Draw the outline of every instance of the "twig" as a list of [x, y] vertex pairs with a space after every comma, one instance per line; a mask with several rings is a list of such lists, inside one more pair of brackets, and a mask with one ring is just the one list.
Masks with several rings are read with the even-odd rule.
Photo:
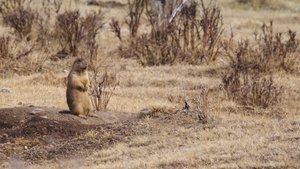
[[183, 0], [183, 1], [179, 6], [174, 9], [172, 13], [170, 18], [169, 19], [169, 23], [171, 23], [173, 21], [177, 14], [178, 13], [181, 11], [184, 6], [185, 3], [189, 1], [187, 0]]

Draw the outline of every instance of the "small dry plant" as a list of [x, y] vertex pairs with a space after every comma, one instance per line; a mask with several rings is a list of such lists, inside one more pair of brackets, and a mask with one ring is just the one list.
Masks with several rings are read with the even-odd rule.
[[208, 88], [204, 87], [199, 91], [200, 92], [195, 93], [193, 97], [190, 100], [193, 110], [197, 110], [203, 112], [207, 112], [208, 110], [208, 96], [209, 92]]
[[[127, 58], [132, 57], [137, 59], [144, 66], [150, 66], [172, 64], [176, 62], [185, 62], [191, 64], [209, 63], [215, 61], [221, 50], [220, 41], [220, 37], [223, 32], [223, 23], [220, 9], [214, 5], [205, 6], [203, 1], [199, 4], [195, 3], [186, 4], [187, 1], [180, 1], [182, 0], [163, 2], [161, 11], [156, 9], [157, 6], [150, 5], [148, 1], [145, 2], [137, 0], [132, 1], [129, 2], [129, 18], [126, 22], [131, 30], [127, 44], [120, 47], [120, 56]], [[139, 21], [143, 12], [145, 13], [151, 26], [151, 32], [139, 35], [138, 30], [140, 22]], [[113, 20], [111, 24], [112, 29], [120, 40], [121, 38], [120, 27], [117, 21]]]
[[[2, 16], [4, 23], [8, 25], [14, 29], [17, 34], [19, 38], [24, 39], [22, 38], [27, 38], [30, 33], [31, 33], [34, 19], [34, 13], [31, 9], [28, 4], [32, 1], [26, 0], [5, 0], [0, 3], [0, 13]], [[26, 5], [28, 5], [28, 6], [26, 9]]]
[[96, 47], [96, 42], [95, 38], [103, 24], [102, 21], [102, 16], [101, 12], [93, 12], [89, 14], [85, 17], [81, 17], [79, 11], [75, 10], [76, 11], [67, 11], [57, 16], [56, 21], [56, 33], [60, 42], [60, 45], [62, 49], [60, 52], [65, 53], [68, 55], [77, 56], [80, 49], [79, 48], [83, 46], [83, 42], [86, 42], [88, 47], [90, 48], [89, 51], [91, 56], [94, 56], [95, 51], [93, 51]]
[[92, 76], [90, 90], [90, 95], [92, 96], [91, 101], [93, 106], [95, 110], [100, 111], [106, 111], [109, 102], [117, 85], [119, 84], [117, 79], [116, 74], [110, 74], [105, 71], [104, 74], [101, 75], [99, 70], [96, 69], [92, 71]]

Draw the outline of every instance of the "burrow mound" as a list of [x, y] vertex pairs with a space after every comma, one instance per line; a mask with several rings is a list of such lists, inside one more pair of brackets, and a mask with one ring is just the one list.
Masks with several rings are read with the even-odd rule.
[[75, 152], [78, 154], [88, 152], [87, 150], [98, 150], [109, 147], [118, 142], [127, 142], [134, 136], [154, 133], [160, 131], [165, 128], [172, 128], [176, 126], [190, 127], [201, 126], [206, 127], [211, 123], [212, 119], [202, 112], [198, 111], [186, 111], [170, 109], [156, 108], [146, 109], [138, 113], [129, 113], [101, 112], [97, 113], [98, 118], [90, 117], [86, 120], [55, 108], [35, 107], [18, 107], [16, 108], [10, 108], [0, 109], [0, 153], [1, 161], [9, 159], [11, 157], [17, 157], [32, 162], [40, 160], [51, 160], [60, 157], [71, 157]]

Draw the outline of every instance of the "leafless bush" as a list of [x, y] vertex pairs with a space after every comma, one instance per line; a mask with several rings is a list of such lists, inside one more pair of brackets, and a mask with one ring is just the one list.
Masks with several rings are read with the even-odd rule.
[[31, 1], [21, 0], [5, 0], [1, 2], [0, 7], [0, 12], [2, 16], [4, 23], [10, 26], [15, 30], [17, 34], [21, 39], [25, 38], [29, 37], [28, 36], [31, 32], [34, 19], [34, 12], [28, 6], [26, 9], [25, 5]]
[[290, 69], [291, 64], [287, 64], [292, 60], [294, 63], [296, 59], [295, 53], [298, 45], [295, 39], [295, 33], [291, 31], [288, 32], [288, 38], [284, 43], [283, 38], [281, 33], [273, 33], [272, 24], [271, 22], [270, 26], [262, 25], [262, 35], [256, 35], [252, 45], [251, 46], [249, 40], [245, 40], [235, 43], [233, 36], [224, 42], [223, 43], [225, 54], [229, 58], [231, 67], [232, 68], [223, 79], [223, 87], [228, 97], [246, 107], [253, 107], [255, 106], [265, 108], [277, 104], [280, 98], [283, 88], [275, 83], [271, 75], [273, 71], [282, 69], [286, 70]]
[[265, 23], [262, 27], [262, 31], [263, 33], [261, 37], [258, 36], [256, 40], [258, 43], [259, 50], [262, 52], [261, 60], [264, 66], [265, 71], [271, 70], [278, 67], [288, 71], [292, 69], [298, 54], [296, 52], [298, 47], [298, 43], [296, 39], [296, 32], [289, 30], [287, 34], [287, 40], [285, 41], [282, 33], [274, 33], [273, 28], [273, 24], [271, 20], [269, 27]]
[[[151, 32], [146, 34], [138, 35], [135, 33], [133, 37], [131, 33], [127, 46], [120, 46], [120, 52], [122, 57], [132, 57], [137, 58], [142, 65], [149, 66], [171, 64], [178, 62], [184, 62], [192, 64], [210, 63], [210, 62], [215, 61], [221, 50], [220, 41], [220, 37], [223, 31], [222, 25], [223, 25], [221, 13], [220, 9], [213, 5], [205, 6], [202, 0], [200, 5], [193, 3], [188, 6], [184, 4], [184, 2], [178, 0], [171, 3], [169, 2], [165, 4], [162, 16], [157, 17], [154, 9], [146, 3], [139, 5], [139, 13], [130, 12], [133, 15], [139, 15], [131, 18], [140, 18], [141, 12], [143, 12], [142, 8], [146, 8], [146, 15], [151, 26]], [[117, 37], [120, 36], [118, 23], [114, 20], [111, 25]], [[138, 24], [140, 22], [129, 22]], [[136, 24], [135, 28], [139, 28]], [[162, 21], [157, 21], [158, 18]], [[201, 10], [202, 12], [197, 15]]]
[[235, 72], [230, 74], [229, 74], [223, 78], [223, 83], [225, 91], [228, 97], [244, 106], [249, 107], [257, 107], [266, 108], [270, 106], [274, 105], [280, 101], [280, 97], [283, 90], [281, 86], [276, 85], [273, 80], [272, 76], [264, 76], [261, 74], [251, 74], [244, 72]]
[[62, 50], [66, 50], [67, 53], [76, 56], [78, 51], [77, 52], [78, 44], [81, 40], [83, 36], [83, 26], [80, 22], [80, 14], [78, 10], [76, 11], [70, 11], [64, 12], [64, 13], [57, 16], [56, 23], [56, 33], [60, 41], [60, 44], [62, 48]]
[[[123, 53], [123, 54], [132, 56], [137, 58], [140, 64], [144, 66], [153, 66], [160, 65], [173, 64], [176, 60], [177, 54], [176, 47], [177, 47], [175, 41], [169, 42], [169, 44], [161, 41], [158, 41], [154, 39], [148, 37], [147, 34], [144, 34], [134, 40], [131, 41], [132, 46], [129, 47], [131, 48]], [[173, 47], [176, 49], [172, 50], [172, 48]]]
[[60, 44], [62, 48], [62, 51], [73, 56], [76, 56], [78, 53], [81, 41], [82, 42], [87, 42], [87, 46], [92, 47], [93, 50], [89, 50], [91, 56], [94, 56], [95, 51], [92, 51], [96, 48], [95, 39], [95, 38], [103, 24], [102, 23], [102, 17], [101, 12], [96, 13], [96, 12], [91, 13], [85, 17], [81, 17], [79, 11], [77, 10], [75, 11], [68, 11], [64, 13], [57, 16], [56, 21], [56, 32], [60, 41]]
[[118, 80], [117, 79], [116, 74], [108, 74], [106, 71], [103, 75], [99, 75], [99, 71], [95, 69], [94, 71], [93, 69], [93, 73], [91, 81], [90, 93], [92, 97], [91, 100], [93, 107], [98, 111], [106, 111], [108, 103], [109, 103], [110, 99], [112, 96], [115, 89], [118, 84]]
[[[251, 70], [257, 72], [271, 72], [282, 69], [286, 71], [292, 71], [297, 59], [299, 59], [297, 53], [298, 43], [296, 39], [296, 32], [289, 30], [285, 38], [282, 33], [273, 33], [273, 26], [272, 21], [268, 27], [265, 23], [262, 27], [262, 34], [255, 34], [255, 37], [253, 45], [250, 45], [248, 40], [241, 41], [236, 44], [232, 36], [230, 39], [223, 42], [223, 46], [225, 55], [229, 58], [233, 67], [240, 67], [239, 69], [247, 70]], [[288, 39], [285, 42], [284, 39]]]
[[40, 45], [41, 47], [45, 49], [53, 37], [53, 36], [51, 33], [51, 28], [52, 26], [50, 22], [52, 18], [56, 17], [57, 16], [59, 11], [60, 11], [63, 0], [43, 0], [41, 9], [38, 10], [35, 14], [35, 23], [37, 27], [38, 36], [36, 40]]
[[84, 26], [84, 32], [85, 38], [84, 36], [87, 52], [87, 56], [89, 59], [90, 63], [89, 65], [93, 68], [91, 69], [95, 69], [97, 60], [98, 50], [98, 46], [96, 41], [96, 37], [98, 34], [100, 29], [102, 28], [103, 24], [102, 20], [103, 20], [101, 13], [100, 12], [94, 12], [90, 13], [87, 17], [83, 19], [82, 23]]
[[125, 19], [127, 20], [125, 21], [129, 28], [130, 32], [130, 36], [132, 37], [136, 37], [138, 30], [138, 29], [140, 25], [140, 20], [144, 10], [144, 5], [145, 7], [146, 0], [128, 0], [128, 5], [129, 9], [128, 16], [129, 18]]

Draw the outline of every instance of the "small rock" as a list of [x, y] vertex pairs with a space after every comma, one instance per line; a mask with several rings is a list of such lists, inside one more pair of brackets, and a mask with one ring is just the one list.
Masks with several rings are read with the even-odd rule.
[[34, 115], [38, 112], [33, 111], [28, 114], [33, 115]]
[[26, 146], [23, 147], [25, 148], [23, 149], [28, 150], [28, 147]]
[[32, 115], [34, 115], [45, 110], [41, 109], [35, 109], [29, 113]]
[[40, 116], [41, 118], [48, 119], [48, 117], [46, 116]]

